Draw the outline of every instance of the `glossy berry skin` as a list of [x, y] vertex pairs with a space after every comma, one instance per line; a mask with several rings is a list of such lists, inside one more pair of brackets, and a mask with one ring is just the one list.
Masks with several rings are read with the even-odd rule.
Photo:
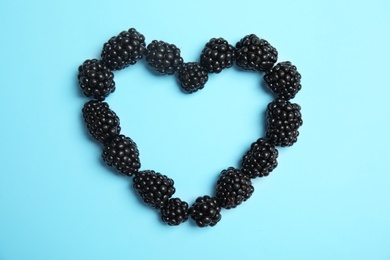
[[268, 41], [261, 39], [254, 34], [251, 34], [246, 36], [242, 39], [236, 44], [236, 62], [238, 66], [246, 70], [266, 71], [272, 68], [277, 61], [278, 53], [274, 47], [270, 45]]
[[102, 59], [106, 66], [112, 70], [119, 70], [134, 64], [140, 59], [142, 58], [145, 51], [145, 37], [133, 28], [132, 28], [127, 31], [123, 31], [117, 36], [111, 37], [109, 41], [104, 44], [103, 49], [101, 55]]
[[119, 135], [109, 142], [105, 144], [104, 149], [103, 147], [102, 157], [108, 166], [114, 167], [118, 173], [128, 176], [131, 176], [136, 173], [137, 173], [140, 167], [139, 154], [138, 148], [131, 138], [127, 137], [123, 135]]
[[278, 97], [284, 99], [288, 100], [294, 98], [295, 96], [301, 88], [301, 74], [297, 70], [296, 66], [293, 65], [288, 61], [284, 62], [281, 62], [275, 65], [272, 69], [267, 72], [264, 76], [265, 81], [267, 82], [269, 87], [274, 93], [278, 94]]
[[106, 102], [98, 101], [93, 100], [86, 103], [85, 104], [82, 110], [85, 123], [89, 132], [92, 137], [102, 143], [106, 143], [110, 141], [114, 138], [119, 134], [121, 130], [120, 123], [119, 119], [115, 112], [111, 110]]
[[235, 56], [235, 51], [233, 46], [228, 43], [225, 39], [221, 38], [212, 38], [205, 46], [200, 57], [200, 64], [210, 73], [220, 73], [223, 69], [231, 67], [233, 63]]
[[84, 61], [82, 65], [79, 66], [78, 71], [78, 77], [79, 85], [81, 89], [86, 97], [92, 97], [99, 100], [104, 100], [106, 96], [115, 91], [115, 87], [114, 76], [110, 69], [105, 66], [102, 61], [95, 59]]
[[189, 212], [189, 213], [191, 217], [196, 223], [199, 227], [214, 226], [221, 220], [221, 213], [220, 215], [221, 208], [218, 204], [216, 198], [213, 198], [209, 196], [205, 195], [205, 196], [197, 198], [194, 204], [190, 207]]
[[277, 99], [269, 104], [267, 107], [266, 117], [267, 123], [267, 137], [274, 145], [283, 147], [288, 146], [292, 146], [297, 140], [299, 133], [298, 129], [303, 123], [300, 111], [301, 107], [297, 104], [281, 99]]
[[155, 208], [160, 209], [164, 207], [170, 197], [175, 193], [174, 182], [173, 180], [162, 174], [151, 170], [145, 170], [137, 173], [133, 179], [133, 186], [138, 192], [138, 193], [145, 203]]
[[168, 200], [168, 201], [161, 209], [161, 220], [171, 226], [176, 226], [184, 222], [188, 219], [188, 205], [186, 202], [182, 201], [178, 198], [172, 198]]
[[278, 151], [272, 143], [263, 138], [259, 138], [256, 142], [252, 143], [250, 148], [245, 154], [242, 160], [241, 165], [241, 172], [247, 176], [251, 178], [261, 177], [268, 176], [271, 171], [276, 168], [277, 164]]
[[247, 200], [254, 192], [254, 188], [249, 177], [241, 173], [241, 171], [232, 167], [222, 171], [218, 180], [216, 190], [216, 197], [218, 205], [224, 208], [229, 209], [234, 208], [239, 205], [243, 202]]
[[178, 71], [184, 61], [180, 55], [180, 49], [173, 44], [171, 44], [161, 41], [154, 40], [147, 46], [146, 59], [149, 65], [156, 71], [161, 74], [166, 74], [171, 75]]
[[195, 92], [203, 88], [206, 83], [208, 79], [208, 75], [206, 70], [198, 63], [194, 62], [189, 62], [191, 63], [184, 63], [183, 65], [180, 69], [178, 75], [178, 79], [181, 85], [181, 87], [184, 92], [191, 93]]

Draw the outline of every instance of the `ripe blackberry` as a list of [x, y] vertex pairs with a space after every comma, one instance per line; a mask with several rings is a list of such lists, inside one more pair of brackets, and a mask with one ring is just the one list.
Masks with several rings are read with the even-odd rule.
[[277, 64], [270, 70], [265, 73], [264, 78], [271, 90], [275, 93], [279, 95], [279, 97], [288, 100], [294, 98], [296, 94], [301, 88], [300, 79], [301, 81], [301, 75], [297, 70], [296, 66], [293, 65], [288, 61], [284, 62], [281, 62]]
[[167, 74], [171, 75], [178, 71], [183, 62], [183, 60], [180, 54], [180, 49], [173, 44], [171, 44], [161, 41], [154, 40], [147, 46], [146, 59], [150, 66], [158, 72], [162, 74]]
[[103, 147], [102, 157], [106, 164], [115, 168], [117, 172], [127, 176], [131, 176], [138, 171], [140, 167], [139, 154], [136, 144], [134, 143], [132, 139], [123, 135], [119, 135]]
[[188, 63], [184, 63], [182, 67], [180, 69], [178, 74], [178, 78], [181, 84], [181, 88], [186, 92], [188, 93], [192, 93], [199, 90], [203, 88], [208, 79], [208, 75], [206, 70], [198, 63], [194, 62], [190, 62]]
[[188, 219], [188, 205], [186, 202], [182, 201], [178, 198], [173, 198], [168, 200], [167, 204], [162, 208], [161, 209], [161, 219], [166, 223], [171, 226], [176, 226], [184, 222]]
[[206, 195], [207, 196], [199, 197], [197, 198], [195, 203], [190, 207], [189, 212], [189, 213], [191, 217], [196, 223], [199, 227], [214, 226], [221, 220], [221, 213], [220, 215], [221, 208], [217, 203], [216, 198], [212, 198]]
[[235, 51], [233, 46], [228, 43], [225, 39], [221, 38], [212, 38], [205, 46], [200, 57], [200, 62], [203, 67], [210, 73], [221, 73], [222, 69], [231, 67], [233, 65], [233, 61], [235, 57]]
[[277, 60], [278, 53], [276, 49], [269, 44], [266, 40], [260, 38], [253, 34], [251, 34], [246, 36], [242, 39], [236, 44], [236, 61], [237, 65], [246, 70], [251, 70], [266, 71], [272, 68], [272, 67]]
[[144, 53], [145, 49], [145, 37], [133, 28], [132, 28], [127, 31], [123, 31], [117, 36], [111, 37], [109, 41], [104, 44], [103, 49], [101, 55], [102, 59], [106, 66], [112, 70], [119, 70], [134, 64], [136, 63], [138, 59], [141, 59]]
[[104, 65], [102, 61], [95, 59], [84, 61], [82, 65], [79, 66], [78, 71], [78, 77], [79, 85], [83, 92], [86, 97], [93, 97], [99, 100], [104, 100], [106, 96], [115, 91], [115, 83], [113, 79], [115, 75]]
[[111, 110], [106, 102], [92, 100], [86, 103], [85, 104], [82, 110], [84, 119], [86, 123], [87, 128], [91, 136], [95, 139], [103, 143], [108, 142], [117, 136], [120, 132], [121, 128], [119, 119], [115, 112]]
[[216, 190], [216, 198], [219, 206], [228, 209], [234, 208], [239, 205], [243, 202], [247, 200], [254, 192], [254, 188], [249, 177], [243, 174], [240, 170], [231, 167], [226, 170], [222, 171], [218, 180]]
[[278, 99], [268, 104], [267, 109], [266, 115], [267, 121], [267, 138], [275, 145], [284, 147], [293, 145], [297, 140], [299, 133], [298, 128], [303, 124], [300, 111], [301, 109], [299, 105], [282, 99]]
[[277, 164], [278, 151], [273, 144], [269, 142], [264, 138], [260, 138], [255, 142], [251, 144], [250, 150], [246, 152], [241, 163], [241, 172], [245, 175], [251, 178], [268, 176], [271, 171], [276, 168]]
[[167, 203], [169, 198], [175, 193], [174, 182], [173, 180], [162, 174], [151, 170], [143, 171], [137, 173], [133, 179], [133, 185], [145, 203], [155, 208], [161, 208]]

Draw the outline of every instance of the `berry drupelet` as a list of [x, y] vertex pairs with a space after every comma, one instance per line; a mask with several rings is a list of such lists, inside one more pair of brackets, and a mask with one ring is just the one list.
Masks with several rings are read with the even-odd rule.
[[283, 147], [288, 146], [292, 146], [297, 140], [299, 133], [298, 129], [303, 123], [300, 112], [301, 108], [299, 105], [282, 99], [277, 99], [269, 104], [268, 103], [266, 115], [267, 123], [267, 137], [274, 145]]
[[137, 173], [133, 179], [133, 186], [138, 192], [138, 193], [145, 203], [153, 207], [158, 209], [163, 207], [167, 203], [169, 198], [175, 193], [174, 182], [173, 180], [162, 174], [151, 170], [145, 170]]
[[272, 68], [272, 67], [277, 60], [278, 53], [276, 49], [269, 44], [267, 40], [261, 39], [254, 34], [251, 34], [246, 36], [242, 39], [236, 44], [236, 62], [238, 66], [246, 70], [266, 71]]
[[276, 168], [277, 164], [278, 151], [272, 143], [263, 138], [259, 138], [256, 142], [252, 143], [250, 149], [245, 154], [241, 163], [241, 172], [247, 176], [251, 178], [259, 177], [268, 176], [271, 171]]
[[220, 215], [221, 208], [217, 203], [216, 198], [210, 198], [212, 197], [206, 195], [202, 197], [198, 197], [195, 202], [191, 207], [189, 210], [189, 213], [191, 217], [196, 223], [199, 227], [214, 226], [221, 220], [221, 213]]
[[218, 180], [216, 190], [216, 198], [218, 205], [224, 208], [229, 209], [234, 208], [239, 205], [243, 202], [247, 200], [254, 192], [254, 188], [249, 177], [241, 173], [241, 171], [232, 167], [222, 171]]
[[158, 72], [162, 74], [166, 74], [171, 75], [178, 71], [184, 61], [180, 55], [180, 49], [173, 44], [171, 44], [161, 41], [154, 40], [147, 46], [146, 59], [150, 66]]
[[171, 226], [176, 226], [184, 222], [188, 219], [188, 205], [186, 202], [182, 201], [178, 198], [171, 198], [173, 199], [169, 199], [167, 203], [161, 208], [161, 219], [166, 223]]
[[228, 43], [225, 39], [221, 38], [212, 38], [205, 46], [201, 54], [200, 58], [200, 62], [203, 67], [210, 73], [220, 73], [223, 69], [231, 67], [233, 64], [235, 53], [234, 47]]
[[293, 65], [288, 61], [284, 62], [281, 62], [275, 65], [271, 70], [267, 71], [264, 77], [265, 80], [268, 84], [269, 88], [281, 98], [288, 100], [294, 98], [297, 93], [301, 88], [300, 79], [301, 81], [301, 75], [297, 70], [296, 66]]
[[83, 92], [86, 97], [92, 97], [99, 100], [104, 100], [106, 96], [115, 91], [114, 73], [104, 65], [102, 61], [95, 59], [84, 61], [82, 65], [79, 66], [78, 71], [78, 77], [79, 85]]
[[107, 165], [115, 168], [117, 172], [127, 176], [131, 176], [136, 173], [137, 173], [140, 167], [139, 154], [138, 148], [131, 138], [127, 137], [123, 135], [119, 135], [110, 142], [106, 143], [103, 149], [102, 156], [103, 160], [105, 161]]
[[188, 93], [192, 93], [197, 91], [203, 88], [208, 79], [208, 75], [206, 70], [198, 63], [194, 62], [190, 62], [188, 63], [184, 63], [182, 67], [180, 69], [178, 75], [178, 79], [181, 85], [182, 90]]
[[120, 132], [121, 128], [119, 119], [115, 112], [111, 110], [106, 102], [92, 100], [86, 103], [85, 104], [82, 110], [84, 119], [86, 123], [87, 128], [91, 136], [102, 143], [108, 142], [117, 136]]
[[133, 28], [132, 28], [127, 31], [123, 31], [117, 36], [113, 36], [109, 41], [104, 44], [103, 49], [101, 55], [102, 59], [106, 66], [112, 70], [119, 70], [134, 64], [140, 59], [142, 58], [145, 51], [145, 37]]

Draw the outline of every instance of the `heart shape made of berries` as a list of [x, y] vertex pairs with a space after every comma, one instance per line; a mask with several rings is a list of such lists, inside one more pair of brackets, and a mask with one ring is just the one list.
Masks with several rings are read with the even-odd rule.
[[[82, 110], [88, 131], [92, 137], [103, 144], [102, 158], [108, 166], [112, 166], [119, 174], [133, 177], [133, 186], [145, 203], [160, 211], [162, 221], [174, 227], [186, 221], [190, 215], [199, 227], [215, 226], [221, 219], [221, 208], [230, 209], [236, 207], [249, 198], [255, 190], [250, 179], [266, 176], [277, 166], [278, 151], [275, 146], [292, 146], [297, 140], [299, 133], [298, 129], [303, 124], [299, 105], [290, 102], [301, 88], [301, 75], [290, 61], [276, 63], [278, 54], [275, 48], [266, 41], [253, 34], [247, 35], [233, 46], [222, 38], [212, 38], [205, 46], [201, 53], [199, 62], [184, 62], [177, 47], [173, 44], [155, 40], [146, 46], [145, 37], [132, 27], [111, 38], [104, 44], [100, 59], [88, 59], [79, 66], [78, 73], [79, 85], [85, 96], [93, 99], [85, 104]], [[208, 73], [219, 73], [224, 69], [232, 67], [234, 63], [244, 70], [251, 70], [264, 73], [264, 80], [276, 96], [275, 100], [268, 104], [266, 111], [267, 130], [266, 136], [252, 143], [243, 157], [239, 169], [230, 167], [222, 171], [218, 179], [214, 196], [199, 196], [191, 207], [179, 198], [171, 198], [175, 192], [174, 181], [168, 177], [152, 170], [140, 170], [139, 152], [136, 143], [130, 138], [121, 134], [120, 119], [104, 100], [111, 93], [115, 91], [114, 72], [134, 64], [145, 56], [148, 64], [158, 73], [168, 75], [176, 74], [182, 90], [186, 93], [193, 93], [203, 88], [208, 80]]]

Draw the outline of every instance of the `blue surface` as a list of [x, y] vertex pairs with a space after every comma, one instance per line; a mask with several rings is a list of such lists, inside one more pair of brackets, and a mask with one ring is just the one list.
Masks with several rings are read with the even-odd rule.
[[[32, 1], [0, 1], [1, 134], [0, 195], [0, 260], [35, 259], [343, 259], [390, 259], [390, 168], [388, 159], [390, 140], [389, 78], [390, 42], [390, 1], [365, 1], [230, 1], [158, 1]], [[254, 180], [255, 194], [235, 210], [222, 210], [222, 221], [213, 228], [200, 229], [188, 222], [178, 227], [169, 227], [159, 221], [157, 212], [141, 203], [130, 187], [131, 180], [114, 174], [100, 159], [101, 147], [89, 138], [81, 119], [81, 109], [85, 101], [77, 86], [77, 68], [85, 59], [98, 57], [103, 43], [111, 37], [133, 26], [145, 35], [147, 42], [156, 39], [176, 44], [187, 62], [196, 60], [206, 42], [213, 37], [223, 37], [232, 43], [253, 32], [267, 40], [279, 50], [279, 61], [291, 60], [302, 74], [302, 90], [294, 100], [301, 105], [304, 122], [298, 142], [293, 147], [280, 149], [279, 165], [269, 177]], [[266, 105], [272, 100], [270, 93], [260, 85], [262, 78], [260, 74], [230, 69], [210, 77], [205, 89], [190, 96], [180, 92], [174, 76], [155, 76], [141, 63], [114, 74], [118, 89], [106, 100], [120, 117], [123, 133], [133, 138], [138, 145], [143, 169], [154, 169], [175, 179], [176, 195], [191, 203], [198, 196], [212, 193], [219, 172], [230, 166], [236, 166], [250, 143], [264, 134], [263, 116]]]

